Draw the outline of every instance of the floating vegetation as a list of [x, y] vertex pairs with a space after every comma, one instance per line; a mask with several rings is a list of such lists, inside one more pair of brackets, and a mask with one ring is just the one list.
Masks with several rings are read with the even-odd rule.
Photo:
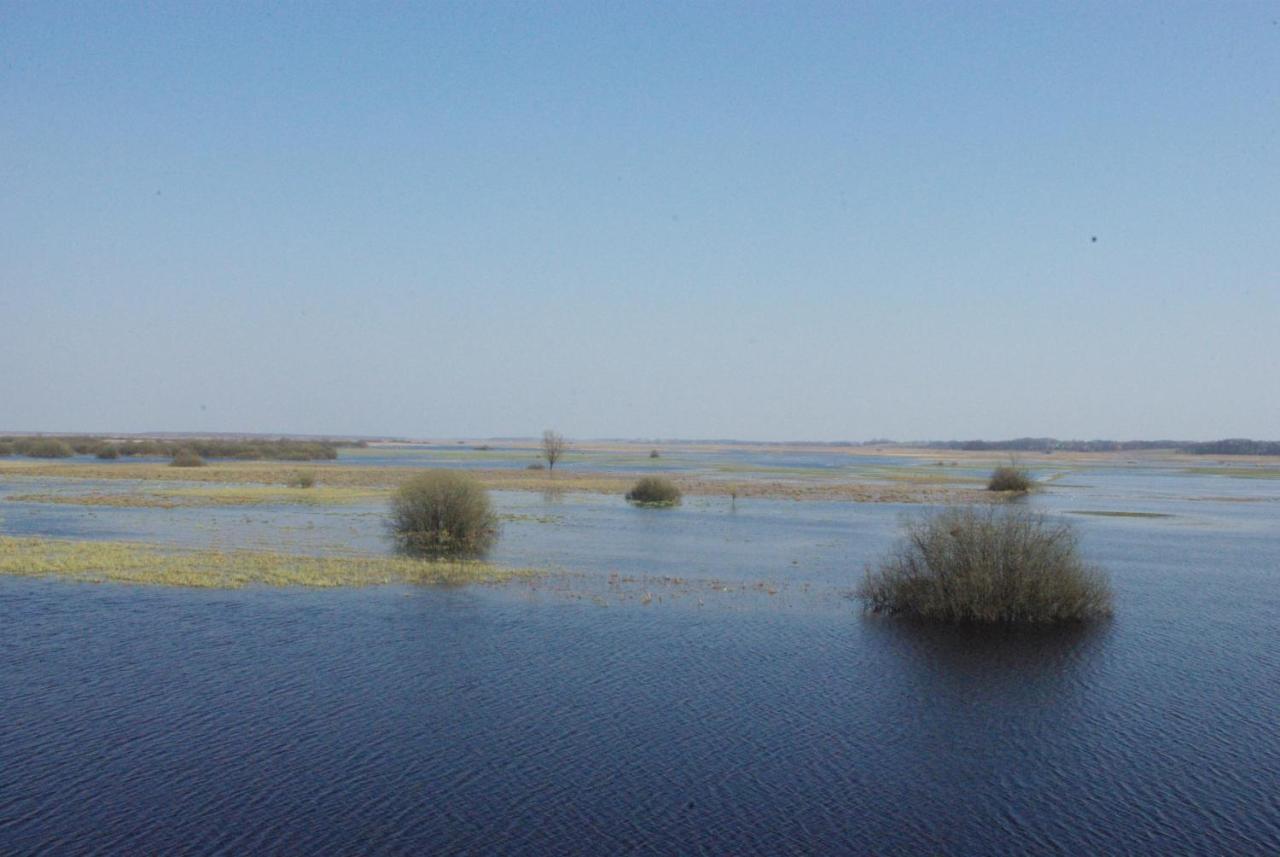
[[503, 513], [498, 516], [499, 520], [503, 521], [518, 522], [528, 522], [548, 524], [558, 524], [564, 521], [564, 517], [559, 515], [545, 514], [513, 513]]
[[270, 551], [234, 550], [184, 550], [130, 542], [77, 541], [0, 536], [0, 574], [33, 577], [53, 577], [98, 583], [105, 582], [207, 588], [240, 588], [248, 585], [318, 587], [366, 586], [392, 584], [457, 584], [495, 582], [536, 575], [534, 571], [504, 568], [471, 560], [431, 560], [385, 556], [303, 556]]

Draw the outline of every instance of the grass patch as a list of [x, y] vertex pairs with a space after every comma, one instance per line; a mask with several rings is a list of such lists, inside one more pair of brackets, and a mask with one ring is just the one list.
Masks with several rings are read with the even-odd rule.
[[237, 588], [249, 585], [319, 587], [360, 586], [395, 584], [457, 584], [500, 581], [533, 575], [533, 571], [508, 569], [470, 560], [426, 560], [403, 557], [359, 556], [318, 557], [254, 551], [179, 550], [138, 543], [59, 540], [0, 536], [0, 574], [33, 577], [54, 577], [89, 582], [107, 582], [205, 588]]
[[[858, 502], [977, 502], [992, 499], [994, 495], [957, 486], [922, 484], [882, 484], [846, 478], [804, 480], [704, 478], [684, 475], [679, 482], [683, 494], [706, 496], [768, 497], [801, 500], [846, 500]], [[296, 467], [284, 463], [216, 461], [205, 467], [186, 469], [176, 478], [174, 469], [161, 462], [126, 461], [111, 463], [76, 461], [37, 461], [20, 459], [0, 461], [0, 477], [109, 480], [173, 482], [177, 478], [189, 483], [285, 485]], [[552, 475], [547, 471], [508, 467], [500, 469], [467, 470], [490, 490], [578, 492], [622, 495], [634, 484], [634, 475], [570, 469]], [[363, 465], [321, 464], [315, 470], [324, 486], [394, 489], [421, 471], [414, 468]]]
[[1221, 476], [1246, 479], [1280, 479], [1280, 468], [1270, 467], [1192, 467], [1185, 470], [1187, 474], [1198, 475]]
[[950, 623], [1002, 624], [1040, 624], [1082, 621], [1111, 614], [1111, 591], [1104, 573], [1079, 559], [1074, 531], [1067, 523], [1051, 523], [1044, 515], [1024, 510], [979, 509], [964, 507], [949, 509], [909, 523], [900, 546], [875, 569], [870, 569], [857, 593], [869, 610]]
[[661, 476], [646, 476], [639, 479], [625, 496], [626, 500], [635, 505], [653, 507], [670, 507], [680, 504], [682, 500], [682, 494], [680, 489], [671, 479]]

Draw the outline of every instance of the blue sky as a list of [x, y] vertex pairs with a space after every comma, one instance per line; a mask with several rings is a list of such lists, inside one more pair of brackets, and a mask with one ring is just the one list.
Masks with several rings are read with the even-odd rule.
[[551, 425], [573, 436], [816, 439], [999, 437], [1280, 437], [1280, 3], [862, 4], [76, 4], [0, 3], [0, 430], [206, 430], [459, 436], [532, 435]]

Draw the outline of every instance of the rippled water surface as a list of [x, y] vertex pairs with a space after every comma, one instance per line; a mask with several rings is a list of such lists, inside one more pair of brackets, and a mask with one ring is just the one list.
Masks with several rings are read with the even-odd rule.
[[[208, 592], [0, 578], [0, 853], [613, 853], [1280, 854], [1280, 483], [1145, 469], [1071, 471], [1029, 502], [1078, 523], [1086, 555], [1110, 570], [1117, 593], [1117, 618], [1094, 628], [1009, 635], [930, 629], [863, 615], [847, 596], [863, 566], [891, 545], [898, 520], [919, 508], [847, 503], [695, 500], [675, 511], [635, 510], [611, 497], [509, 493], [496, 497], [506, 518], [495, 561], [560, 569], [545, 582], [500, 587]], [[277, 544], [300, 550], [386, 550], [378, 504], [321, 508], [115, 509], [4, 502], [11, 485], [0, 486], [0, 527], [6, 532], [229, 545]]]

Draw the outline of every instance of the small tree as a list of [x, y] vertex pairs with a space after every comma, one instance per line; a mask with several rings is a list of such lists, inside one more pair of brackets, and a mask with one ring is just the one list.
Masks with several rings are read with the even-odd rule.
[[542, 452], [549, 470], [554, 470], [555, 465], [563, 456], [568, 446], [568, 442], [564, 436], [553, 430], [548, 429], [543, 432], [542, 443]]

